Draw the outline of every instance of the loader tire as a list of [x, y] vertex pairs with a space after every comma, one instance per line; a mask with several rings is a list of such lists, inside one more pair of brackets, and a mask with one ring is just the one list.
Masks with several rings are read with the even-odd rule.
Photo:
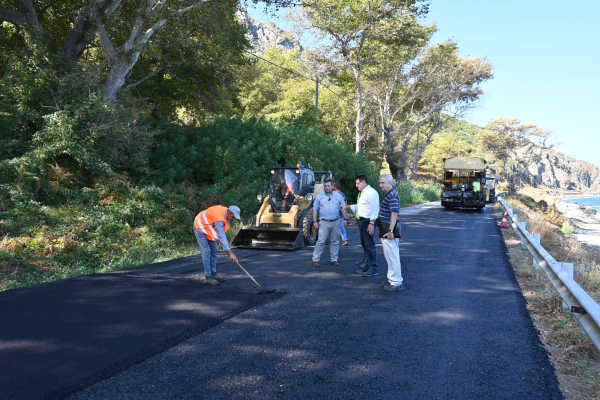
[[318, 234], [318, 229], [314, 229], [312, 212], [308, 212], [302, 219], [301, 225], [303, 230], [304, 242], [306, 246], [314, 246], [317, 240]]

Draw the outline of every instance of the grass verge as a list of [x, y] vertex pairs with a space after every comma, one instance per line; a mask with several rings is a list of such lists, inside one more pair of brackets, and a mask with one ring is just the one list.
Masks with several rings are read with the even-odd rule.
[[[509, 256], [523, 294], [527, 301], [527, 308], [554, 365], [561, 389], [566, 399], [597, 399], [600, 395], [600, 354], [569, 310], [563, 310], [561, 298], [549, 282], [544, 272], [533, 264], [532, 256], [527, 249], [521, 246], [520, 241], [513, 229], [502, 229]], [[532, 207], [530, 201], [525, 201], [521, 198], [510, 198], [508, 203], [518, 215], [519, 221], [526, 221], [528, 231], [541, 234], [541, 242], [545, 249], [559, 261], [568, 262], [576, 262], [577, 266], [575, 276], [579, 284], [598, 302], [598, 275], [590, 272], [598, 270], [597, 255], [594, 250], [581, 245], [572, 237], [561, 233], [561, 226], [553, 224], [549, 220], [561, 221], [560, 215], [547, 214], [542, 208]], [[501, 212], [498, 207], [498, 217]]]

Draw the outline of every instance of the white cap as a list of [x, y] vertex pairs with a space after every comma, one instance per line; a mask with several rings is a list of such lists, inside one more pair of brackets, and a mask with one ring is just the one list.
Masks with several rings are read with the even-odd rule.
[[229, 206], [228, 210], [233, 213], [235, 218], [239, 220], [241, 219], [240, 214], [241, 211], [240, 208], [234, 205], [230, 206]]

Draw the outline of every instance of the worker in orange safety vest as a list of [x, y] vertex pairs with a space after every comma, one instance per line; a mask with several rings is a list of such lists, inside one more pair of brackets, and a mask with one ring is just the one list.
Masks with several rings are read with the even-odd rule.
[[229, 228], [229, 222], [235, 219], [240, 219], [240, 208], [236, 206], [227, 207], [216, 205], [209, 208], [201, 212], [195, 217], [194, 224], [194, 232], [201, 252], [205, 275], [204, 283], [211, 285], [218, 285], [226, 280], [217, 274], [216, 270], [218, 250], [217, 239], [221, 244], [223, 248], [227, 252], [232, 263], [238, 260], [231, 250], [225, 233]]

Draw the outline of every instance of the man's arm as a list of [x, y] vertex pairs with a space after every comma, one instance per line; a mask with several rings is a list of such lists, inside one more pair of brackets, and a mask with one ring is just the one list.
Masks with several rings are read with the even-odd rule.
[[321, 200], [317, 197], [319, 197], [318, 195], [313, 204], [313, 224], [315, 224], [315, 228], [318, 229], [319, 225], [318, 220], [319, 200]]
[[376, 190], [374, 189], [373, 188], [369, 194], [369, 199], [370, 207], [371, 211], [370, 218], [371, 221], [375, 221], [378, 217], [379, 213], [379, 196]]
[[393, 233], [393, 231], [395, 227], [397, 221], [397, 217], [398, 213], [394, 212], [391, 212], [391, 215], [389, 229], [390, 231], [383, 236], [389, 239], [390, 239], [394, 238]]
[[230, 248], [224, 229], [224, 222], [220, 221], [216, 221], [213, 226], [216, 230], [218, 237], [223, 249], [227, 252], [231, 261], [236, 262], [238, 261], [236, 257]]

